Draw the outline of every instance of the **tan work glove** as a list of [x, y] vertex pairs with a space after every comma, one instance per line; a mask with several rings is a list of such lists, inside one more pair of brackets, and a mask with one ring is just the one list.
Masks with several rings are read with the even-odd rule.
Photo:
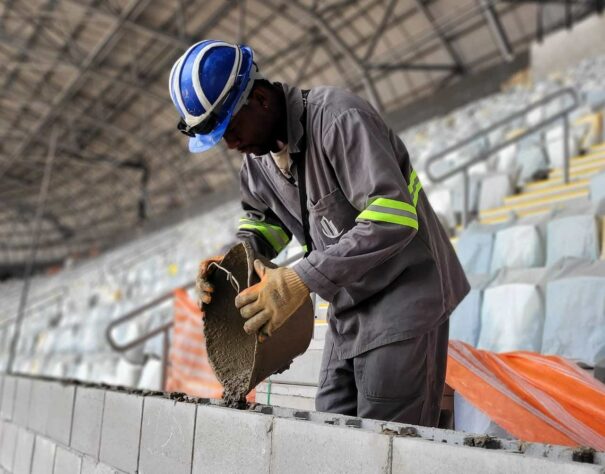
[[285, 267], [281, 267], [273, 269], [265, 267], [260, 260], [254, 260], [254, 267], [257, 274], [261, 278], [260, 282], [242, 291], [235, 299], [235, 303], [243, 318], [247, 319], [244, 329], [247, 334], [259, 333], [258, 342], [262, 342], [287, 321], [304, 302], [309, 295], [309, 289], [293, 269]]
[[216, 256], [205, 260], [200, 263], [198, 273], [196, 279], [196, 291], [198, 299], [197, 305], [203, 313], [203, 305], [211, 303], [212, 295], [214, 291], [214, 286], [208, 281], [208, 277], [213, 273], [214, 267], [208, 267], [212, 262], [220, 264], [225, 256]]

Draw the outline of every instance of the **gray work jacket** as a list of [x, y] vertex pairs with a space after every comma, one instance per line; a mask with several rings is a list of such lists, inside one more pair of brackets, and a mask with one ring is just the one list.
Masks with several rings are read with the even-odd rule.
[[[411, 165], [407, 150], [403, 143], [366, 101], [342, 89], [331, 87], [315, 87], [308, 94], [307, 127], [306, 180], [310, 228], [313, 245], [311, 253], [293, 267], [309, 288], [330, 303], [328, 318], [338, 358], [350, 358], [377, 347], [420, 335], [444, 321], [468, 292], [469, 285], [450, 241], [431, 206]], [[294, 234], [300, 242], [304, 242], [298, 187], [283, 175], [268, 153], [262, 156], [244, 155], [241, 171], [242, 204], [247, 215], [240, 220], [238, 238], [249, 240], [255, 250], [272, 259], [282, 250]], [[301, 89], [283, 84], [286, 100], [288, 128], [288, 148], [291, 155], [297, 152], [303, 130], [300, 120], [303, 109]], [[290, 172], [297, 177], [295, 161]]]

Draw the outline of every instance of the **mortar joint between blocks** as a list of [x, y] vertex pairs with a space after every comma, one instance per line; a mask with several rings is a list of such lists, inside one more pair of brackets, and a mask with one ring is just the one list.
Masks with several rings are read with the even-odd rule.
[[137, 457], [136, 472], [138, 472], [140, 463], [141, 446], [142, 436], [142, 432], [144, 420], [144, 412], [146, 397], [142, 397], [141, 410], [140, 424], [139, 429], [138, 445], [137, 452]]

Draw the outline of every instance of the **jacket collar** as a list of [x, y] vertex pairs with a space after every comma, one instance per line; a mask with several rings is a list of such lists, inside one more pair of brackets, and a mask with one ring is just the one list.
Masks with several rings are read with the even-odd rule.
[[300, 88], [283, 83], [281, 85], [283, 89], [285, 96], [287, 116], [287, 127], [288, 149], [290, 154], [299, 152], [300, 150], [299, 144], [303, 134], [303, 128], [300, 120], [303, 110], [302, 94]]

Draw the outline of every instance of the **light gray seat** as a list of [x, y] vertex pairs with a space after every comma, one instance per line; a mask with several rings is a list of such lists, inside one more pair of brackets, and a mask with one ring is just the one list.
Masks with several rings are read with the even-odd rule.
[[[545, 140], [550, 166], [554, 168], [562, 168], [564, 164], [564, 151], [563, 147], [564, 141], [564, 134], [563, 127], [559, 126], [548, 130], [545, 134]], [[568, 141], [569, 151], [569, 156], [570, 158], [578, 155], [579, 151], [579, 145], [577, 140], [570, 132]]]
[[471, 286], [471, 290], [451, 315], [450, 320], [450, 325], [449, 338], [453, 340], [460, 340], [476, 347], [478, 341], [481, 327], [481, 312], [482, 294], [485, 287], [489, 283], [491, 279], [489, 275], [467, 275]]
[[481, 181], [478, 206], [480, 210], [484, 210], [502, 206], [504, 203], [504, 198], [512, 194], [513, 194], [514, 188], [512, 183], [517, 180], [516, 171], [512, 173], [496, 173], [482, 177]]
[[537, 173], [546, 172], [549, 168], [548, 158], [546, 152], [539, 143], [533, 143], [529, 146], [520, 148], [515, 158], [517, 168], [519, 171], [517, 182], [521, 184], [531, 181]]
[[568, 272], [563, 274], [548, 282], [546, 286], [546, 310], [542, 346], [542, 353], [561, 355], [573, 359], [578, 359], [593, 365], [598, 354], [605, 349], [605, 260], [594, 262], [584, 262], [571, 268]]
[[591, 214], [583, 214], [557, 218], [549, 222], [547, 226], [547, 255], [546, 262], [548, 267], [564, 257], [570, 257], [583, 258], [591, 260], [597, 260], [599, 253], [599, 235], [597, 223], [597, 218]]
[[586, 101], [593, 109], [597, 109], [605, 106], [605, 88], [601, 88], [599, 89], [595, 89], [584, 92], [584, 97]]
[[595, 206], [599, 207], [603, 207], [603, 203], [605, 203], [605, 171], [592, 177], [590, 181], [590, 197], [591, 201]]
[[544, 304], [539, 285], [544, 277], [545, 269], [541, 268], [520, 270], [503, 270], [483, 293], [481, 316], [481, 329], [477, 347], [497, 352], [524, 350], [539, 352], [541, 347], [544, 316]]
[[143, 366], [137, 364], [133, 364], [129, 362], [124, 358], [120, 358], [117, 364], [114, 381], [115, 384], [130, 387], [137, 387], [139, 381]]
[[454, 392], [454, 409], [455, 425], [456, 431], [463, 431], [469, 433], [479, 434], [492, 436], [500, 438], [512, 438], [512, 436], [481, 411], [472, 405], [458, 392]]
[[138, 388], [152, 390], [162, 390], [161, 384], [162, 370], [162, 362], [158, 359], [154, 357], [149, 357], [143, 367], [138, 384]]
[[508, 228], [500, 230], [495, 234], [495, 240], [490, 268], [491, 273], [505, 267], [512, 268], [527, 268], [544, 266], [545, 260], [545, 253], [543, 241], [538, 230], [537, 226], [525, 224], [517, 224]]
[[509, 223], [494, 225], [482, 225], [474, 222], [465, 229], [461, 234], [456, 245], [456, 251], [459, 259], [467, 274], [485, 274], [490, 273], [490, 269], [492, 257], [495, 234], [498, 230], [508, 227]]

